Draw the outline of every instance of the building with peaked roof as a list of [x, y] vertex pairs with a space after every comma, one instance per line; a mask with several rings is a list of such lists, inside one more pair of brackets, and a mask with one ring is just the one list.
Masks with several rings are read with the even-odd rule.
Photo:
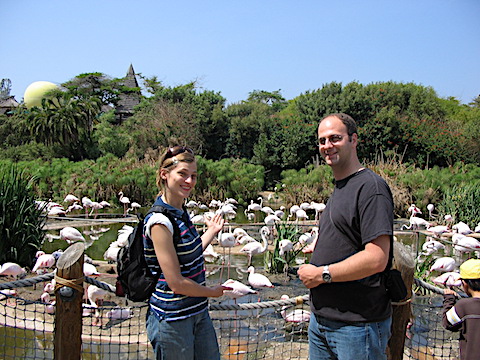
[[5, 99], [0, 99], [0, 114], [4, 114], [9, 115], [9, 113], [19, 106], [19, 103], [15, 100], [14, 96], [10, 96]]
[[121, 84], [125, 87], [131, 89], [131, 91], [126, 91], [122, 93], [119, 97], [120, 98], [117, 105], [115, 109], [116, 120], [120, 123], [129, 117], [133, 115], [134, 111], [134, 107], [140, 103], [141, 99], [141, 92], [140, 87], [136, 78], [136, 74], [131, 63], [126, 76], [123, 80]]

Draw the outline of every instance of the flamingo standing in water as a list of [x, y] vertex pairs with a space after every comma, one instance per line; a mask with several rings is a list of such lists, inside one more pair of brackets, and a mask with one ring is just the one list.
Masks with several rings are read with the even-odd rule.
[[223, 271], [225, 266], [226, 248], [230, 249], [229, 250], [229, 254], [227, 266], [227, 276], [229, 279], [230, 271], [230, 266], [231, 248], [235, 246], [236, 242], [236, 239], [233, 233], [227, 232], [225, 233], [221, 232], [218, 237], [219, 245], [224, 249], [223, 253], [222, 266], [220, 274], [220, 281], [222, 281]]
[[248, 255], [248, 262], [247, 266], [251, 265], [252, 258], [254, 255], [261, 254], [265, 252], [268, 246], [268, 241], [267, 237], [269, 233], [270, 235], [270, 231], [267, 226], [263, 226], [260, 231], [261, 236], [263, 244], [262, 244], [258, 242], [251, 242], [246, 244], [239, 252], [244, 253]]
[[127, 210], [130, 203], [130, 200], [127, 196], [126, 198], [121, 190], [118, 194], [119, 198], [119, 201], [123, 204], [124, 208], [124, 217], [127, 213]]

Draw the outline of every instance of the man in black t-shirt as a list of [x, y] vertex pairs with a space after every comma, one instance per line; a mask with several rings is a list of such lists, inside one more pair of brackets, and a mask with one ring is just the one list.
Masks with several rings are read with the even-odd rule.
[[310, 263], [300, 267], [298, 274], [305, 286], [310, 289], [310, 301], [312, 313], [309, 328], [309, 355], [311, 360], [326, 359], [386, 359], [386, 348], [390, 336], [391, 316], [391, 304], [380, 275], [388, 266], [390, 248], [393, 243], [393, 201], [390, 189], [382, 178], [370, 170], [363, 168], [357, 156], [358, 135], [355, 121], [347, 114], [330, 114], [320, 121], [318, 130], [319, 150], [322, 157], [332, 169], [335, 180], [335, 189], [327, 204], [319, 223], [319, 236]]

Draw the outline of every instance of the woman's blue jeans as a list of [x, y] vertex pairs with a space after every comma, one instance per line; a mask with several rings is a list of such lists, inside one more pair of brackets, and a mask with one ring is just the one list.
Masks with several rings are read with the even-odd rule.
[[215, 330], [208, 311], [206, 311], [183, 320], [173, 321], [168, 322], [164, 320], [160, 320], [155, 316], [151, 310], [148, 310], [146, 324], [148, 337], [153, 347], [155, 354], [157, 360], [220, 360], [219, 349]]
[[386, 349], [391, 333], [391, 317], [383, 321], [368, 323], [359, 323], [349, 324], [317, 317], [312, 313], [310, 320], [308, 333], [309, 337], [309, 360], [324, 360], [328, 359], [343, 360], [387, 360]]

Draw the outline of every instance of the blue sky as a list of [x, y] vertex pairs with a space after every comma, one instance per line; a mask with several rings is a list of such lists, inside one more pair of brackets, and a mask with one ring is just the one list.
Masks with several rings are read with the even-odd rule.
[[454, 97], [466, 104], [480, 94], [480, 0], [407, 0], [403, 1], [377, 0], [234, 1], [220, 0], [204, 1], [88, 0], [76, 1], [54, 0], [0, 0], [2, 52], [0, 58], [0, 77], [12, 80], [12, 94], [20, 102], [28, 85], [35, 81], [44, 80], [60, 84], [82, 73], [102, 72], [111, 77], [123, 77], [132, 63], [136, 72], [149, 77], [155, 75], [166, 86], [175, 86], [196, 80], [202, 89], [218, 92], [230, 103], [246, 100], [252, 90], [280, 91], [286, 99], [291, 99], [309, 90], [315, 90], [333, 81], [345, 84], [355, 81], [365, 84], [384, 81], [409, 82], [432, 87], [440, 97]]

